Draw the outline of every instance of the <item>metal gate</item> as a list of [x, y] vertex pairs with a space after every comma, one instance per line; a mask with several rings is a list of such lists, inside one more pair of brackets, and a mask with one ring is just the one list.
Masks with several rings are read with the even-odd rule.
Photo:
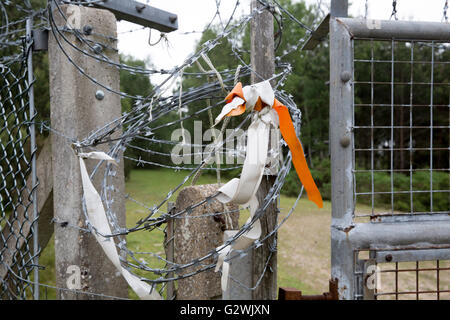
[[330, 140], [332, 171], [332, 278], [338, 281], [338, 291], [340, 299], [450, 299], [450, 67], [450, 25], [445, 23], [368, 20], [330, 17]]

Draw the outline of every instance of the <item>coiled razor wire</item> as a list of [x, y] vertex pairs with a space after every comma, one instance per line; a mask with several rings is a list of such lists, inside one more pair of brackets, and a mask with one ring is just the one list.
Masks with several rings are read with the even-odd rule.
[[[217, 112], [223, 106], [224, 90], [230, 91], [237, 80], [249, 77], [252, 72], [262, 79], [246, 60], [241, 38], [252, 19], [267, 9], [274, 15], [278, 28], [278, 47], [282, 40], [283, 19], [288, 19], [305, 31], [303, 36], [276, 58], [276, 72], [271, 79], [278, 99], [289, 108], [298, 134], [301, 126], [301, 114], [290, 95], [281, 89], [293, 68], [283, 58], [296, 51], [313, 31], [276, 1], [258, 1], [264, 6], [238, 18], [235, 16], [241, 1], [236, 1], [231, 15], [225, 21], [220, 11], [221, 0], [215, 0], [216, 12], [203, 31], [180, 31], [180, 34], [201, 33], [218, 25], [217, 37], [202, 44], [199, 50], [191, 55], [180, 65], [168, 70], [145, 67], [137, 67], [113, 61], [98, 48], [112, 49], [106, 42], [119, 40], [99, 33], [96, 38], [104, 41], [87, 39], [82, 31], [71, 26], [61, 7], [63, 3], [87, 5], [96, 1], [49, 1], [48, 7], [34, 11], [28, 1], [9, 1], [0, 3], [2, 17], [0, 31], [0, 50], [13, 48], [23, 44], [23, 24], [30, 17], [34, 18], [35, 26], [48, 28], [68, 62], [93, 83], [112, 93], [136, 102], [131, 109], [113, 121], [92, 131], [83, 140], [68, 136], [53, 129], [47, 121], [37, 122], [32, 118], [16, 116], [28, 109], [25, 95], [30, 84], [25, 81], [26, 68], [25, 59], [26, 54], [11, 50], [12, 54], [1, 58], [1, 67], [5, 70], [16, 63], [21, 65], [21, 73], [13, 80], [6, 81], [5, 75], [12, 76], [12, 71], [2, 72], [3, 81], [1, 95], [2, 118], [5, 127], [10, 124], [17, 128], [34, 124], [41, 130], [62, 136], [78, 151], [90, 151], [101, 145], [109, 146], [109, 155], [118, 160], [125, 153], [123, 158], [134, 162], [138, 165], [151, 165], [169, 169], [188, 171], [185, 176], [158, 204], [148, 205], [126, 193], [125, 198], [144, 209], [147, 214], [130, 228], [121, 227], [112, 206], [114, 190], [112, 180], [116, 173], [112, 166], [107, 165], [99, 190], [113, 234], [100, 234], [105, 237], [118, 239], [117, 248], [128, 255], [126, 259], [121, 256], [123, 265], [142, 276], [142, 280], [152, 284], [154, 289], [162, 293], [167, 282], [183, 279], [214, 268], [216, 262], [210, 263], [208, 259], [214, 261], [224, 246], [183, 264], [167, 260], [161, 253], [153, 252], [134, 251], [126, 245], [126, 236], [136, 232], [160, 231], [167, 235], [166, 223], [175, 219], [190, 219], [194, 222], [201, 218], [228, 215], [233, 211], [209, 212], [199, 216], [191, 215], [195, 209], [213, 201], [218, 195], [212, 195], [182, 210], [165, 212], [163, 208], [181, 188], [203, 171], [227, 171], [240, 169], [242, 165], [217, 166], [206, 162], [216, 150], [243, 158], [242, 150], [226, 148], [226, 143], [236, 138], [239, 132], [248, 126], [252, 115], [243, 116], [238, 124], [234, 124], [226, 138], [217, 140], [208, 155], [197, 165], [173, 165], [166, 161], [159, 162], [130, 155], [124, 152], [132, 150], [169, 159], [171, 154], [153, 147], [157, 145], [173, 145], [177, 142], [158, 137], [158, 131], [169, 127], [178, 128], [184, 123], [207, 112], [212, 120], [212, 112]], [[80, 67], [65, 49], [65, 45], [98, 63], [105, 63], [124, 72], [150, 77], [157, 74], [167, 76], [164, 80], [154, 86], [148, 96], [136, 96], [113, 89], [106, 84], [99, 82], [96, 77]], [[17, 144], [17, 137], [12, 137], [12, 131], [1, 127], [10, 137], [10, 145], [19, 148], [11, 154], [2, 137], [0, 167], [3, 184], [0, 188], [2, 198], [0, 222], [9, 224], [8, 218], [15, 213], [8, 213], [14, 205], [12, 192], [23, 191], [29, 172], [19, 165], [19, 159], [28, 160], [24, 142]], [[29, 297], [25, 291], [33, 285], [29, 275], [34, 266], [29, 244], [21, 251], [21, 259], [9, 270], [10, 280], [2, 279], [0, 297], [25, 299]], [[269, 205], [279, 200], [280, 191], [291, 168], [291, 156], [289, 152], [280, 165], [279, 173], [252, 220], [241, 228], [236, 235], [226, 241], [225, 245], [234, 243], [236, 239], [249, 230], [264, 214]], [[222, 41], [231, 44], [231, 52], [236, 62], [236, 69], [217, 70], [208, 58]], [[254, 248], [258, 248], [273, 235], [290, 216], [303, 192], [303, 187], [294, 205], [274, 229], [245, 250], [235, 251], [229, 259], [245, 256]], [[180, 79], [194, 78], [205, 79], [203, 84], [169, 94], [174, 82]], [[9, 21], [4, 6], [13, 6], [24, 14], [19, 20]], [[97, 232], [89, 222], [84, 206], [85, 226], [65, 225], [69, 228], [75, 228], [87, 233]], [[186, 70], [203, 59], [211, 71], [194, 72]], [[188, 154], [189, 156], [204, 155], [203, 149], [209, 145], [188, 142], [188, 147], [198, 147], [201, 151]], [[255, 290], [269, 266], [270, 256], [255, 286], [247, 289]], [[13, 184], [13, 191], [7, 189], [6, 180], [9, 176], [19, 180]], [[57, 26], [54, 15], [60, 15], [66, 23], [63, 28]], [[74, 45], [67, 35], [75, 36], [84, 46]], [[196, 103], [210, 101], [206, 107], [192, 108]], [[100, 162], [91, 173], [91, 178], [99, 174]], [[163, 121], [173, 114], [180, 114], [176, 120]], [[40, 283], [43, 288], [66, 289]], [[272, 252], [276, 251], [276, 239], [270, 245]], [[20, 83], [24, 87], [17, 92], [11, 93]], [[13, 106], [12, 112], [5, 109], [6, 102]], [[145, 141], [146, 148], [136, 143], [140, 140]], [[0, 245], [7, 243], [7, 239], [2, 237]], [[9, 90], [10, 94], [8, 99], [3, 90]], [[137, 28], [126, 32], [131, 33], [144, 28]], [[25, 135], [20, 139], [26, 141], [29, 136]], [[154, 259], [158, 260], [154, 265], [149, 263]], [[4, 205], [4, 193], [8, 200]], [[180, 110], [189, 110], [184, 115]], [[11, 159], [16, 163], [17, 168], [11, 163]], [[64, 223], [54, 219], [53, 223]], [[245, 287], [238, 280], [232, 280]], [[144, 259], [137, 256], [149, 257]]]

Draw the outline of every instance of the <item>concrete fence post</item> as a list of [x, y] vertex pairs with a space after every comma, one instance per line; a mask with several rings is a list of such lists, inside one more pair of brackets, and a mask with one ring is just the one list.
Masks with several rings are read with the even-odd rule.
[[[92, 234], [76, 228], [86, 226], [82, 206], [82, 187], [79, 163], [66, 137], [81, 139], [85, 137], [92, 131], [121, 116], [120, 96], [107, 91], [84, 76], [68, 59], [67, 54], [75, 64], [99, 82], [118, 91], [119, 87], [119, 69], [94, 59], [82, 53], [79, 49], [96, 54], [88, 45], [82, 42], [71, 32], [65, 31], [63, 27], [74, 28], [82, 32], [85, 27], [93, 31], [82, 35], [94, 44], [101, 43], [106, 45], [102, 53], [118, 63], [119, 58], [116, 48], [117, 43], [112, 39], [117, 37], [115, 16], [109, 11], [74, 5], [62, 5], [61, 10], [65, 15], [65, 19], [56, 8], [52, 13], [59, 29], [73, 46], [68, 43], [56, 32], [56, 37], [50, 31], [49, 44], [51, 126], [56, 131], [52, 133], [52, 155], [55, 243], [56, 287], [68, 288], [68, 281], [79, 272], [79, 288], [73, 288], [85, 292], [80, 294], [65, 290], [59, 290], [58, 299], [98, 299], [92, 293], [121, 297], [127, 297], [127, 285], [119, 272], [108, 259]], [[123, 161], [120, 161], [116, 176], [111, 178], [114, 189], [114, 201], [111, 209], [116, 213], [119, 225], [125, 228], [124, 182]], [[100, 193], [105, 170], [104, 164], [95, 176], [94, 185]], [[90, 173], [98, 162], [94, 160], [86, 160], [87, 169]], [[105, 94], [103, 99], [96, 98], [96, 93], [100, 89]], [[108, 151], [109, 145], [98, 145], [97, 150]]]
[[[205, 255], [223, 244], [224, 231], [238, 229], [238, 219], [239, 215], [238, 206], [233, 204], [224, 205], [217, 200], [213, 200], [209, 203], [206, 203], [194, 209], [190, 212], [186, 212], [181, 218], [174, 219], [173, 227], [174, 241], [174, 261], [178, 264], [186, 264]], [[177, 281], [176, 299], [181, 300], [191, 299], [198, 300], [208, 300], [221, 299], [222, 295], [221, 282], [221, 274], [211, 269]], [[186, 209], [210, 196], [214, 195], [220, 186], [216, 184], [214, 185], [202, 185], [186, 187], [178, 194], [175, 213]], [[201, 263], [203, 265], [196, 265], [185, 269], [177, 275], [189, 274], [198, 270], [204, 265], [208, 265], [214, 263], [214, 257], [210, 257]], [[226, 211], [229, 212], [228, 217], [222, 213]], [[216, 215], [213, 213], [221, 213]]]

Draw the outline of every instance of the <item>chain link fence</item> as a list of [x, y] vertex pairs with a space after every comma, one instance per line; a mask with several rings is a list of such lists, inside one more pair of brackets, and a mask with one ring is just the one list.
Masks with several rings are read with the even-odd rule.
[[31, 45], [30, 38], [25, 36], [23, 27], [25, 20], [7, 28], [4, 24], [2, 31], [2, 57], [0, 61], [1, 74], [0, 79], [0, 280], [0, 299], [27, 299], [34, 293], [30, 282], [34, 276], [31, 272], [36, 269], [35, 261], [37, 251], [33, 247], [33, 230], [37, 221], [37, 212], [34, 206], [34, 196], [37, 185], [36, 179], [33, 175], [32, 163], [35, 152], [33, 133], [30, 125], [33, 121], [34, 113], [30, 113], [30, 103], [29, 94], [31, 83], [28, 78], [28, 59], [31, 52]]

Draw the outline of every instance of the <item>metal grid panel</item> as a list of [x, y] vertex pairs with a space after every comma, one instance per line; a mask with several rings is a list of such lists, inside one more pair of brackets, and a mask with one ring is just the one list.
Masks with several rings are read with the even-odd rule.
[[378, 264], [379, 270], [378, 276], [380, 277], [380, 287], [376, 289], [375, 296], [377, 300], [395, 299], [396, 300], [450, 300], [450, 261], [446, 260], [436, 260], [431, 261], [399, 262]]
[[[450, 48], [447, 43], [433, 41], [353, 39], [354, 61], [353, 77], [354, 81], [353, 120], [354, 143], [352, 152], [354, 188], [353, 193], [355, 201], [354, 212], [355, 221], [367, 223], [367, 218], [373, 222], [416, 221], [431, 215], [440, 215], [447, 220], [450, 208], [450, 87], [448, 76], [449, 72]], [[450, 299], [450, 264], [448, 260], [428, 261], [403, 261], [376, 263], [377, 285], [369, 297], [378, 300], [393, 299]], [[355, 279], [360, 291], [356, 298], [367, 298], [367, 283]], [[408, 252], [409, 260], [414, 256], [414, 252]], [[371, 257], [377, 256], [375, 252], [370, 252]], [[360, 275], [368, 271], [360, 269]], [[389, 253], [386, 260], [393, 259]], [[414, 243], [414, 234], [410, 239]]]
[[[355, 295], [355, 299], [398, 300], [450, 300], [450, 260], [437, 260], [430, 258], [437, 253], [432, 251], [436, 248], [426, 248], [418, 251], [427, 251], [431, 254], [428, 259], [422, 256], [422, 260], [410, 261], [410, 257], [414, 256], [414, 250], [402, 250], [386, 251], [387, 255], [380, 250], [365, 250], [355, 251], [355, 259], [354, 274], [358, 289]], [[448, 257], [450, 250], [450, 246], [441, 250], [447, 251], [442, 255]]]
[[[450, 69], [450, 48], [447, 43], [440, 43], [432, 41], [408, 41], [360, 39], [354, 41], [354, 84], [355, 88], [354, 111], [354, 146], [353, 150], [354, 174], [355, 218], [368, 217], [373, 219], [379, 216], [444, 214], [450, 214], [450, 89], [449, 73]], [[360, 208], [359, 204], [364, 204], [370, 206]]]
[[[339, 281], [339, 298], [344, 299], [373, 299], [416, 295], [423, 298], [427, 295], [442, 298], [448, 293], [448, 283], [441, 289], [442, 273], [449, 271], [440, 265], [434, 268], [421, 261], [441, 261], [450, 259], [450, 142], [450, 83], [448, 78], [450, 55], [448, 44], [450, 40], [450, 29], [446, 24], [426, 22], [382, 21], [342, 18], [331, 18], [330, 23], [330, 140], [332, 171], [332, 277]], [[395, 285], [388, 290], [371, 291], [366, 284], [369, 268], [378, 264], [383, 270], [382, 274], [394, 274], [397, 278], [385, 283]], [[400, 276], [411, 272], [417, 275], [414, 281], [415, 287], [404, 289], [395, 286]], [[421, 274], [432, 271], [439, 275], [429, 289], [420, 285]], [[360, 257], [361, 250], [370, 253], [365, 257]], [[416, 266], [403, 265], [412, 261]]]

